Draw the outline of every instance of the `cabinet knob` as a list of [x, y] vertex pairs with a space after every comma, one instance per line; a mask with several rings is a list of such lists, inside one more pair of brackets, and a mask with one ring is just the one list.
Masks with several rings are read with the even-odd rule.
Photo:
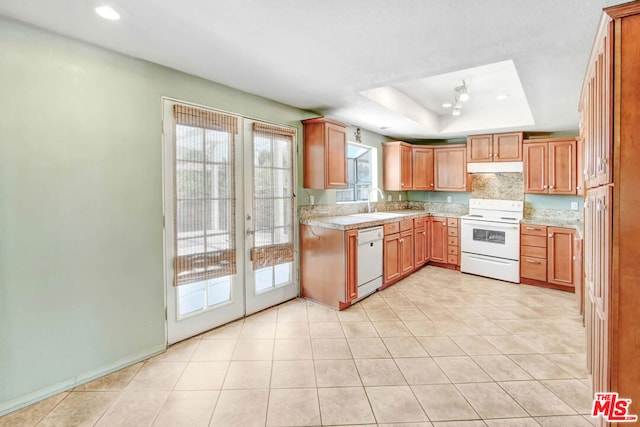
[[549, 189], [552, 190], [554, 189], [554, 186], [550, 186]]
[[547, 189], [547, 185], [543, 185], [543, 189]]
[[548, 236], [549, 238], [553, 237], [553, 233], [549, 233]]
[[433, 183], [429, 183], [431, 184], [429, 185], [433, 187], [435, 185]]
[[582, 190], [582, 187], [581, 186], [577, 186], [576, 189], [578, 190]]

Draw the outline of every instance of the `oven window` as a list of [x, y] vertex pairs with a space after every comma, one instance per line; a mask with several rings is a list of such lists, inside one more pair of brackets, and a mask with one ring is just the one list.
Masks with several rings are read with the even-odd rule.
[[477, 228], [473, 228], [473, 240], [481, 242], [495, 243], [505, 245], [505, 232], [503, 231], [489, 230]]

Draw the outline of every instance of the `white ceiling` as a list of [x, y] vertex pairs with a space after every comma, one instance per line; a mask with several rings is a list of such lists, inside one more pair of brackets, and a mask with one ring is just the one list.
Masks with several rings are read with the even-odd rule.
[[[0, 0], [0, 14], [55, 32], [160, 64], [300, 108], [316, 111], [327, 116], [395, 138], [453, 138], [473, 133], [515, 130], [557, 131], [578, 129], [578, 99], [586, 65], [602, 8], [622, 1], [612, 0], [239, 0], [222, 1], [202, 0], [105, 0], [123, 15], [121, 21], [111, 22], [98, 17], [93, 10], [100, 0]], [[468, 70], [512, 60], [523, 93], [510, 95], [526, 100], [534, 124], [518, 124], [490, 117], [487, 97], [480, 105], [479, 73], [470, 75]], [[454, 93], [452, 82], [467, 75], [471, 98], [460, 117], [454, 118], [436, 108], [443, 102], [452, 101]], [[394, 111], [363, 94], [383, 87], [407, 105]], [[436, 86], [420, 88], [431, 77]]]

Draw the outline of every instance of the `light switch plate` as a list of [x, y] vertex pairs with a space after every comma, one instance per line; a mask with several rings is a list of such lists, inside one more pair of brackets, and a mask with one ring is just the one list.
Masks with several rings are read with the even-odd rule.
[[450, 203], [452, 202], [452, 198], [451, 196], [447, 196], [447, 202]]
[[402, 201], [402, 194], [399, 194], [398, 196], [398, 200], [401, 201]]
[[310, 195], [309, 198], [310, 205], [312, 205], [313, 206], [315, 202], [315, 198], [314, 195]]
[[392, 200], [392, 196], [390, 193], [388, 196], [388, 201], [391, 202]]
[[578, 202], [571, 202], [571, 210], [578, 210]]

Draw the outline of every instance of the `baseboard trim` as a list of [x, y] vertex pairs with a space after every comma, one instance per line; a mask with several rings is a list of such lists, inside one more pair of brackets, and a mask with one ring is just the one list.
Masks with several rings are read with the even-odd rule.
[[5, 402], [0, 403], [0, 417], [55, 395], [61, 392], [69, 390], [75, 387], [116, 371], [144, 360], [166, 351], [166, 345], [156, 346], [133, 355], [119, 360], [111, 364], [82, 373], [76, 376], [46, 387]]

